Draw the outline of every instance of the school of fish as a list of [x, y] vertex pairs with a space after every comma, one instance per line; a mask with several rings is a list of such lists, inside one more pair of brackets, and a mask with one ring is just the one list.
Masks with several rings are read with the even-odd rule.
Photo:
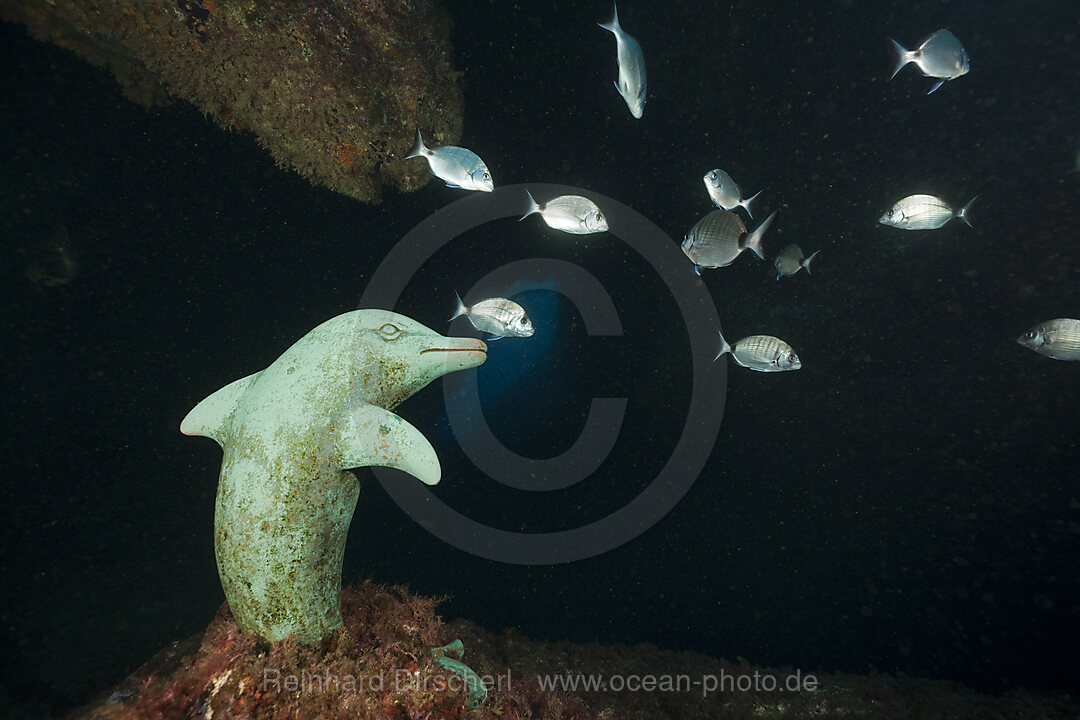
[[[701, 177], [714, 208], [702, 217], [686, 232], [681, 248], [698, 276], [703, 270], [729, 267], [746, 250], [765, 261], [764, 239], [778, 212], [774, 211], [750, 232], [738, 211], [753, 219], [752, 204], [763, 191], [747, 196], [727, 172], [715, 167]], [[891, 39], [894, 61], [890, 81], [911, 63], [926, 77], [935, 80], [927, 95], [970, 72], [970, 60], [960, 40], [946, 28], [929, 34], [917, 47], [909, 49], [895, 39]], [[490, 171], [478, 155], [464, 148], [449, 146], [427, 148], [418, 129], [415, 144], [406, 158], [425, 158], [431, 172], [449, 187], [490, 192], [494, 187]], [[974, 230], [968, 213], [977, 196], [957, 208], [938, 196], [916, 192], [897, 201], [877, 219], [881, 225], [905, 231], [935, 231], [956, 218]], [[573, 194], [537, 201], [528, 190], [522, 220], [537, 213], [551, 229], [582, 236], [610, 230], [601, 208], [588, 198]], [[614, 85], [634, 118], [642, 118], [647, 94], [645, 62], [641, 44], [620, 25], [618, 6], [614, 2], [611, 20], [597, 24], [615, 37], [618, 73]], [[459, 296], [454, 317], [465, 316], [491, 339], [532, 336], [535, 332], [523, 307], [506, 298], [486, 298], [467, 307]], [[788, 343], [769, 335], [750, 335], [730, 345], [721, 332], [719, 358], [729, 353], [737, 365], [764, 373], [801, 369], [802, 362]], [[1045, 356], [1062, 360], [1080, 360], [1080, 319], [1061, 318], [1040, 323], [1016, 340], [1019, 344]], [[809, 276], [811, 263], [821, 250], [806, 255], [797, 244], [789, 244], [772, 259], [777, 279], [793, 276], [803, 269]], [[1080, 170], [1080, 151], [1073, 172]]]

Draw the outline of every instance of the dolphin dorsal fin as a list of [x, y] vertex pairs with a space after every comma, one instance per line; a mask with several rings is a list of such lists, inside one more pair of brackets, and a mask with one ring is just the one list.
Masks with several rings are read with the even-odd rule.
[[237, 405], [239, 400], [262, 371], [261, 371], [235, 381], [213, 393], [195, 406], [181, 422], [180, 429], [184, 435], [209, 437], [224, 446], [223, 440], [229, 420]]
[[441, 477], [441, 467], [435, 450], [421, 432], [401, 417], [385, 409], [366, 403], [361, 404], [344, 415], [336, 430], [334, 447], [337, 464], [343, 469], [365, 466], [393, 467], [414, 476], [429, 486], [437, 484]]

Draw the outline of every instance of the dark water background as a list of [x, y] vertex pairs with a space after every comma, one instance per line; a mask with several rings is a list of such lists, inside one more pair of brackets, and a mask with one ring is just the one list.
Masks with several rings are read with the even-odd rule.
[[[407, 584], [418, 593], [451, 596], [442, 613], [543, 638], [655, 644], [807, 670], [886, 671], [957, 680], [991, 692], [1016, 687], [1076, 689], [1080, 504], [1076, 423], [1080, 364], [1049, 360], [1015, 345], [1013, 338], [1040, 320], [1080, 316], [1080, 175], [1067, 175], [1080, 142], [1080, 11], [1075, 2], [823, 3], [624, 3], [620, 19], [645, 48], [650, 102], [637, 122], [614, 91], [614, 40], [593, 24], [610, 16], [607, 2], [521, 4], [473, 1], [450, 4], [467, 111], [463, 144], [485, 157], [498, 185], [532, 181], [578, 185], [626, 202], [677, 238], [709, 208], [700, 177], [722, 166], [750, 191], [765, 188], [757, 209], [782, 211], [766, 246], [773, 253], [791, 241], [821, 251], [813, 272], [775, 283], [767, 265], [748, 257], [704, 277], [730, 338], [766, 331], [792, 342], [804, 361], [800, 372], [766, 376], [731, 367], [724, 424], [710, 463], [682, 504], [639, 539], [599, 558], [555, 567], [506, 567], [446, 547], [414, 523], [368, 478], [351, 530], [344, 576]], [[438, 184], [369, 207], [314, 187], [275, 166], [247, 135], [223, 133], [185, 104], [149, 113], [124, 100], [111, 77], [9, 25], [0, 28], [0, 126], [3, 454], [0, 536], [0, 701], [70, 705], [123, 676], [167, 643], [203, 629], [223, 599], [212, 555], [213, 502], [220, 451], [211, 441], [180, 437], [177, 422], [204, 395], [265, 365], [318, 322], [355, 307], [367, 278], [390, 247], [419, 220], [463, 195]], [[611, 462], [579, 488], [548, 498], [506, 491], [480, 475], [453, 442], [437, 386], [398, 409], [436, 443], [445, 468], [439, 496], [473, 517], [508, 529], [553, 530], [598, 518], [632, 498], [652, 478], [675, 444], [690, 393], [688, 343], [675, 305], [646, 265], [611, 238], [580, 240], [543, 232], [537, 223], [500, 223], [461, 238], [418, 274], [398, 309], [441, 331], [459, 292], [502, 263], [536, 254], [577, 261], [605, 284], [621, 312], [626, 338], [588, 338], [569, 304], [541, 291], [521, 296], [543, 320], [544, 338], [498, 344], [479, 376], [488, 421], [508, 447], [536, 458], [557, 454], [575, 442], [590, 397], [628, 397], [627, 421]], [[909, 67], [890, 83], [889, 35], [912, 45], [939, 26], [953, 29], [972, 56], [972, 72], [926, 97], [931, 82]], [[973, 231], [955, 222], [936, 232], [907, 234], [875, 224], [894, 200], [912, 192], [933, 192], [960, 204], [978, 193]], [[21, 249], [52, 233], [60, 221], [81, 251], [82, 275], [64, 288], [39, 288], [23, 278]]]

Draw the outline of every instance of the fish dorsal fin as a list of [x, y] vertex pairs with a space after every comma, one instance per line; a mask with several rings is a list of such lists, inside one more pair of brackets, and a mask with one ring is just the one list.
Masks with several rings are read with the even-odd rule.
[[420, 431], [398, 415], [372, 404], [362, 403], [343, 416], [335, 429], [334, 451], [336, 463], [343, 469], [365, 466], [392, 467], [412, 475], [428, 485], [437, 484], [441, 477], [441, 467], [434, 449]]
[[181, 422], [180, 430], [184, 435], [209, 437], [223, 446], [223, 440], [229, 420], [240, 399], [262, 371], [261, 371], [235, 381], [213, 393], [195, 406]]

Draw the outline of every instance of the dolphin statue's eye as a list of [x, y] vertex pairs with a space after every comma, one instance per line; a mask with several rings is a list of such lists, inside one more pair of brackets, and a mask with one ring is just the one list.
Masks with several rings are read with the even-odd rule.
[[379, 332], [384, 336], [384, 339], [391, 341], [398, 339], [402, 331], [399, 327], [391, 323], [386, 323], [379, 328]]

